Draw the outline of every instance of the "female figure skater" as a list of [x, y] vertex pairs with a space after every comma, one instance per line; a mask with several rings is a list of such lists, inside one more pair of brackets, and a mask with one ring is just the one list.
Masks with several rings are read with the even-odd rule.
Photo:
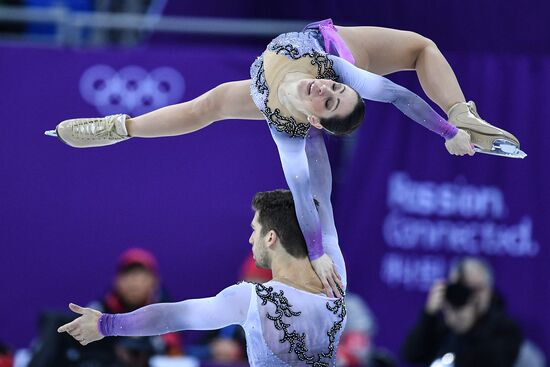
[[[311, 198], [316, 198], [332, 212], [330, 201], [331, 184], [321, 185], [330, 175], [330, 167], [322, 169], [326, 177], [318, 174], [310, 155], [315, 154], [327, 157], [321, 130], [338, 135], [348, 134], [358, 127], [364, 116], [363, 99], [391, 103], [412, 119], [443, 137], [448, 152], [455, 155], [474, 155], [474, 150], [487, 153], [520, 157], [519, 142], [514, 136], [480, 119], [474, 104], [466, 101], [451, 67], [433, 42], [415, 33], [375, 27], [337, 27], [328, 19], [307, 26], [303, 31], [283, 34], [273, 40], [251, 66], [251, 79], [225, 83], [190, 101], [165, 107], [135, 118], [119, 115], [96, 118], [66, 120], [45, 134], [57, 136], [72, 147], [88, 147], [109, 145], [134, 137], [155, 137], [185, 134], [201, 129], [215, 121], [227, 119], [266, 119], [279, 152], [285, 176], [296, 203], [297, 216], [307, 244], [311, 261], [329, 296], [337, 293], [337, 286], [340, 282], [331, 260], [323, 251], [322, 241], [333, 241], [337, 238], [333, 226], [323, 226]], [[449, 115], [449, 122], [436, 113], [428, 104], [415, 94], [381, 76], [398, 71], [415, 69], [425, 94]], [[330, 165], [327, 158], [322, 162], [317, 162], [317, 166]], [[314, 187], [323, 187], [325, 191], [316, 191]]]

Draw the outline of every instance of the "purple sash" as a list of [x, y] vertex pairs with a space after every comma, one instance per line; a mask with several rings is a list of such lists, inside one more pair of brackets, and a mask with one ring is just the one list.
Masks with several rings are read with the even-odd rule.
[[353, 64], [355, 64], [355, 60], [351, 52], [343, 40], [334, 26], [331, 18], [309, 24], [303, 29], [318, 29], [322, 35], [324, 40], [324, 47], [326, 52], [330, 54], [338, 56], [348, 61]]

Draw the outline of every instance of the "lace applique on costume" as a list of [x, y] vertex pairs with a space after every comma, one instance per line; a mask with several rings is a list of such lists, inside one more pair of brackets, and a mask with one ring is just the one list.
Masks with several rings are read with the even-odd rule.
[[311, 57], [311, 64], [317, 66], [317, 79], [328, 79], [336, 81], [338, 80], [338, 77], [334, 70], [332, 66], [333, 62], [327, 56], [316, 51], [312, 51], [307, 53], [300, 54], [299, 49], [290, 44], [283, 45], [273, 44], [267, 48], [277, 54], [283, 54], [291, 58], [296, 60], [305, 57]]
[[275, 127], [277, 131], [284, 132], [292, 137], [300, 137], [305, 138], [310, 127], [309, 123], [302, 123], [298, 122], [291, 116], [286, 116], [282, 115], [280, 110], [277, 107], [273, 112], [267, 105], [267, 99], [266, 101], [264, 114], [268, 120], [269, 125]]
[[[282, 54], [296, 60], [305, 57], [311, 58], [311, 64], [317, 67], [316, 79], [323, 79], [338, 80], [338, 76], [332, 67], [333, 63], [326, 55], [315, 37], [317, 31], [311, 30], [309, 31], [288, 33], [281, 35], [276, 38], [268, 45], [267, 50], [273, 51], [278, 54]], [[279, 109], [272, 110], [268, 107], [269, 87], [266, 82], [263, 61], [263, 57], [258, 57], [252, 65], [251, 70], [252, 85], [251, 86], [251, 95], [255, 103], [266, 118], [270, 127], [274, 127], [277, 131], [285, 133], [292, 137], [298, 137], [305, 138], [310, 127], [309, 123], [298, 122], [294, 117], [282, 115]]]
[[283, 318], [299, 317], [302, 312], [292, 310], [292, 305], [289, 303], [282, 290], [278, 292], [274, 292], [272, 287], [257, 283], [255, 286], [256, 293], [262, 301], [261, 305], [264, 306], [269, 302], [275, 306], [275, 314], [266, 313], [266, 317], [273, 321], [275, 329], [283, 331], [283, 337], [278, 341], [281, 343], [289, 343], [288, 353], [295, 353], [298, 359], [309, 365], [316, 367], [328, 367], [330, 363], [322, 360], [325, 359], [332, 359], [335, 354], [335, 342], [338, 331], [342, 329], [346, 314], [345, 302], [343, 298], [334, 301], [330, 301], [326, 303], [327, 310], [338, 317], [338, 318], [327, 333], [328, 339], [328, 347], [326, 352], [319, 353], [315, 355], [308, 354], [308, 349], [305, 343], [305, 333], [298, 333], [295, 331], [289, 331], [290, 323], [286, 323]]
[[262, 94], [267, 91], [269, 90], [265, 78], [265, 74], [263, 66], [263, 60], [260, 59], [260, 62], [258, 67], [257, 70], [255, 81], [255, 86], [257, 91]]
[[269, 88], [266, 81], [262, 58], [258, 58], [252, 66], [251, 69], [251, 75], [253, 82], [251, 89], [251, 95], [255, 103], [264, 115], [269, 125], [275, 127], [276, 130], [280, 132], [284, 132], [292, 137], [299, 137], [306, 138], [310, 125], [307, 123], [301, 123], [296, 121], [294, 117], [290, 116], [284, 116], [278, 108], [272, 111], [268, 104]]

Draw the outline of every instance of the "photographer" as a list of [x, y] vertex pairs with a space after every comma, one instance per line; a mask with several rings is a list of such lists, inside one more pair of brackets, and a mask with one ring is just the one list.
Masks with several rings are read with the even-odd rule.
[[405, 361], [411, 364], [422, 366], [429, 366], [435, 360], [448, 353], [454, 354], [454, 367], [510, 367], [514, 365], [523, 339], [519, 327], [506, 314], [500, 298], [493, 292], [493, 277], [490, 268], [483, 260], [476, 258], [466, 258], [459, 261], [451, 268], [448, 281], [436, 281], [431, 288], [425, 307], [417, 323], [407, 337], [402, 348], [402, 355]]

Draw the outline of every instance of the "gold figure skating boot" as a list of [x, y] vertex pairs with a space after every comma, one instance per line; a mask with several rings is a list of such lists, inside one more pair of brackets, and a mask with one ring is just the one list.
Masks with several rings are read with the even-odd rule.
[[527, 156], [520, 148], [519, 140], [515, 136], [508, 132], [492, 125], [480, 118], [473, 100], [468, 102], [460, 102], [452, 106], [448, 112], [448, 121], [458, 128], [467, 131], [471, 137], [471, 142], [474, 146], [476, 152], [515, 158], [523, 158]]
[[73, 147], [80, 148], [93, 147], [111, 145], [130, 138], [126, 128], [126, 120], [130, 116], [121, 114], [116, 115], [111, 115], [101, 118], [82, 118], [66, 120], [57, 125], [55, 130], [45, 131], [45, 135], [57, 137], [66, 144]]

